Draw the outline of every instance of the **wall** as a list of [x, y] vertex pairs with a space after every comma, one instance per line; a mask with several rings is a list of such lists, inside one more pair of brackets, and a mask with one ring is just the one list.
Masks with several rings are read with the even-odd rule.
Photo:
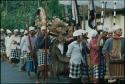
[[[125, 16], [121, 15], [116, 15], [116, 24], [122, 27], [123, 32], [122, 36], [124, 36], [125, 37], [124, 33], [125, 35], [125, 24], [124, 26], [125, 21], [123, 20], [125, 20]], [[110, 16], [106, 17], [104, 21], [104, 26], [111, 28], [113, 27], [113, 16], [111, 14]], [[89, 33], [89, 37], [91, 37], [91, 35], [92, 29], [90, 27], [89, 29], [88, 22], [86, 19], [86, 25], [85, 23], [86, 29]], [[97, 22], [101, 20], [99, 19], [97, 19]]]

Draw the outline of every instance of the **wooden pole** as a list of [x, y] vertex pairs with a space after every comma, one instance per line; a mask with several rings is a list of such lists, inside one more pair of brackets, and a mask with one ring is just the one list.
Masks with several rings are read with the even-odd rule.
[[47, 63], [47, 53], [48, 55], [47, 49], [47, 45], [48, 41], [47, 36], [48, 38], [47, 31], [47, 0], [46, 1], [45, 5], [46, 11], [45, 10], [46, 20], [46, 26], [45, 24], [46, 28], [45, 39], [45, 63], [44, 70], [45, 74], [44, 72], [44, 77], [43, 84], [46, 84], [47, 76], [48, 76]]

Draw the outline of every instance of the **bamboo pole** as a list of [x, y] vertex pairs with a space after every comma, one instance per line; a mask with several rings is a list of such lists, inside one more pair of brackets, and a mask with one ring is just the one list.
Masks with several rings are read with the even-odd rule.
[[47, 43], [48, 41], [47, 36], [48, 38], [47, 31], [47, 0], [46, 1], [45, 6], [46, 12], [45, 10], [46, 20], [46, 25], [45, 23], [46, 28], [45, 39], [45, 63], [44, 70], [45, 74], [44, 72], [44, 77], [43, 84], [46, 84], [47, 77], [48, 75], [47, 70], [48, 72], [47, 67], [47, 53], [48, 55], [47, 50]]

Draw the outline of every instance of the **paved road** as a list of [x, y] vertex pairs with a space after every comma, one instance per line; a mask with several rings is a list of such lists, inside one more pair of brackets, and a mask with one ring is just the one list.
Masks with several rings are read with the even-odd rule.
[[[18, 69], [18, 64], [16, 67], [12, 67], [12, 65], [7, 62], [1, 62], [1, 84], [8, 84], [9, 83], [14, 84], [15, 83], [16, 84], [23, 83], [21, 84], [26, 83], [24, 84], [28, 83], [32, 83], [33, 84], [34, 83], [35, 84], [35, 80], [36, 82], [35, 77], [33, 79], [29, 79], [26, 72], [19, 72]], [[52, 84], [57, 83], [69, 83], [69, 79], [65, 78], [61, 78], [61, 80], [56, 79], [58, 78], [52, 78], [52, 77], [48, 79], [47, 82], [48, 83], [52, 83], [50, 84], [54, 83]], [[34, 74], [31, 75], [36, 76]], [[41, 80], [40, 81], [41, 83]]]

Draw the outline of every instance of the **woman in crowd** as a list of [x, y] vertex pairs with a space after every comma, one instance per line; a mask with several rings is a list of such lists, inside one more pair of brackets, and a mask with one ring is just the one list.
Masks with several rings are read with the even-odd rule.
[[92, 39], [91, 39], [89, 44], [90, 52], [90, 58], [93, 68], [93, 82], [95, 83], [99, 83], [99, 72], [100, 74], [99, 70], [100, 72], [99, 67], [99, 62], [100, 64], [99, 57], [99, 52], [98, 54], [99, 50], [98, 45], [97, 46], [98, 38], [98, 32], [95, 30], [93, 30], [92, 35]]

